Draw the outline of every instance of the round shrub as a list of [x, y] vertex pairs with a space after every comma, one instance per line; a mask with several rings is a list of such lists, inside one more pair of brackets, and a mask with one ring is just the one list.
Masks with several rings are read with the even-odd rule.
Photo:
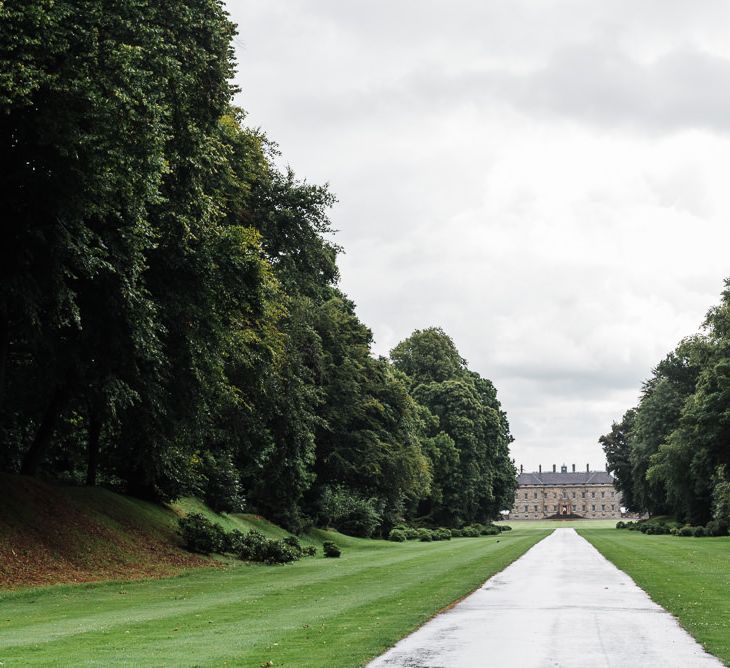
[[622, 521], [618, 521], [615, 528], [618, 529], [623, 529], [626, 527], [626, 523]]
[[282, 542], [291, 548], [296, 554], [301, 555], [303, 551], [302, 545], [297, 537], [293, 535], [288, 535], [282, 539]]
[[309, 546], [304, 546], [302, 549], [302, 555], [305, 556], [316, 556], [317, 552], [317, 551], [316, 547], [312, 545], [307, 545]]
[[388, 538], [389, 540], [395, 542], [405, 542], [407, 539], [405, 530], [395, 528], [390, 531]]
[[452, 532], [446, 528], [440, 528], [433, 531], [433, 536], [434, 540], [451, 540], [452, 536]]
[[463, 537], [480, 537], [480, 530], [478, 526], [469, 525], [471, 526], [466, 526], [462, 528], [461, 532]]
[[283, 540], [266, 540], [262, 562], [269, 564], [281, 564], [293, 562], [297, 560], [301, 553]]
[[330, 541], [325, 541], [323, 544], [323, 552], [325, 557], [330, 558], [339, 558], [341, 555], [341, 550], [334, 542]]
[[268, 539], [259, 531], [252, 529], [240, 540], [239, 546], [238, 555], [241, 560], [252, 561], [265, 561], [267, 548]]
[[418, 540], [422, 542], [429, 542], [433, 541], [433, 534], [431, 530], [426, 528], [422, 528], [418, 530]]
[[497, 525], [497, 526], [501, 533], [502, 532], [511, 531], [512, 529], [512, 527], [508, 525]]
[[371, 537], [382, 522], [382, 518], [375, 506], [375, 500], [365, 498], [343, 487], [325, 488], [321, 501], [321, 510], [327, 524], [346, 534], [361, 537]]
[[728, 526], [727, 522], [720, 520], [715, 519], [709, 522], [706, 526], [706, 532], [708, 536], [724, 536], [728, 535]]
[[485, 536], [494, 535], [498, 535], [501, 533], [498, 527], [494, 525], [490, 524], [491, 525], [482, 526], [480, 529], [480, 535]]
[[688, 537], [693, 535], [693, 527], [692, 527], [688, 525], [686, 526], [680, 527], [678, 530], [677, 535], [683, 537]]
[[184, 546], [187, 550], [202, 554], [219, 553], [223, 551], [226, 536], [224, 531], [219, 525], [212, 522], [202, 514], [192, 513], [178, 520], [179, 532], [182, 537]]
[[241, 549], [241, 547], [245, 539], [245, 534], [239, 530], [235, 529], [225, 534], [224, 535], [222, 552], [234, 554], [238, 555]]
[[705, 527], [701, 526], [697, 526], [693, 528], [692, 536], [697, 537], [703, 537], [708, 536], [706, 532]]

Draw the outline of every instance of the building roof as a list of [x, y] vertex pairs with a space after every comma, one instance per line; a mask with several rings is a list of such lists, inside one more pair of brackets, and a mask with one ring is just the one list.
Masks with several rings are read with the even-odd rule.
[[614, 480], [613, 476], [609, 473], [604, 471], [587, 471], [582, 472], [544, 472], [540, 473], [536, 472], [518, 474], [517, 479], [519, 486], [527, 485], [540, 486], [561, 486], [595, 484], [613, 484]]

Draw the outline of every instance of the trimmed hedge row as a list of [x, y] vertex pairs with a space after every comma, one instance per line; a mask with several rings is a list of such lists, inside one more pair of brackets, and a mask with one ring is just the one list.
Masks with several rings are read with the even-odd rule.
[[449, 540], [453, 537], [476, 537], [488, 535], [498, 535], [502, 532], [512, 530], [509, 526], [499, 526], [492, 524], [487, 525], [477, 524], [472, 524], [459, 529], [452, 529], [442, 528], [434, 529], [409, 527], [405, 525], [399, 525], [393, 528], [389, 534], [388, 539], [395, 542], [404, 542], [408, 540], [418, 540], [422, 542], [427, 542]]
[[[304, 556], [315, 556], [317, 552], [315, 546], [302, 546], [296, 536], [288, 536], [280, 540], [269, 539], [262, 533], [254, 529], [244, 533], [238, 530], [227, 532], [220, 526], [199, 513], [192, 513], [178, 520], [179, 530], [185, 548], [190, 551], [202, 554], [232, 554], [242, 560], [260, 562], [270, 564], [282, 564], [296, 561]], [[325, 556], [333, 556], [327, 554], [325, 549]]]
[[619, 521], [616, 525], [616, 529], [626, 529], [632, 531], [639, 531], [648, 535], [673, 535], [683, 537], [711, 537], [724, 536], [728, 535], [729, 530], [728, 523], [720, 520], [712, 520], [705, 526], [682, 525], [677, 522], [673, 521], [660, 520], [656, 521], [650, 520], [641, 520], [634, 522], [631, 521], [627, 522]]

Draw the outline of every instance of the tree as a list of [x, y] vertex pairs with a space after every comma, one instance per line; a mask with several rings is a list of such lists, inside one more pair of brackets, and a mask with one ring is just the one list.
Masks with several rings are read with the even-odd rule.
[[642, 510], [634, 500], [634, 487], [632, 466], [630, 457], [631, 449], [630, 435], [632, 430], [636, 414], [636, 409], [629, 409], [623, 416], [620, 422], [612, 423], [611, 431], [598, 439], [605, 453], [609, 469], [615, 477], [615, 486], [622, 496], [622, 503], [629, 510], [635, 512]]

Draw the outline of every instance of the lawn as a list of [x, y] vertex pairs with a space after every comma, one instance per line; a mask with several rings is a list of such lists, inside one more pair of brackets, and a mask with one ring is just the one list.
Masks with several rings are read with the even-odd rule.
[[[345, 548], [341, 559], [308, 558], [288, 566], [268, 566], [236, 563], [225, 569], [191, 571], [176, 578], [30, 589], [0, 593], [0, 665], [7, 666], [258, 666], [323, 667], [361, 666], [444, 607], [478, 587], [487, 578], [504, 568], [549, 532], [533, 528], [490, 537], [455, 539], [447, 542], [398, 544], [333, 536]], [[309, 538], [314, 541], [330, 536], [321, 531]]]
[[576, 529], [585, 528], [594, 528], [615, 529], [617, 519], [574, 519], [572, 520], [513, 520], [496, 522], [496, 524], [506, 524], [516, 529], [522, 530], [531, 529], [548, 529], [553, 530], [559, 528], [572, 528]]
[[730, 665], [730, 537], [718, 538], [680, 538], [673, 536], [652, 536], [624, 530], [603, 530], [586, 528], [578, 532], [594, 545], [604, 556], [625, 572], [658, 603], [678, 618], [681, 624], [710, 652]]

